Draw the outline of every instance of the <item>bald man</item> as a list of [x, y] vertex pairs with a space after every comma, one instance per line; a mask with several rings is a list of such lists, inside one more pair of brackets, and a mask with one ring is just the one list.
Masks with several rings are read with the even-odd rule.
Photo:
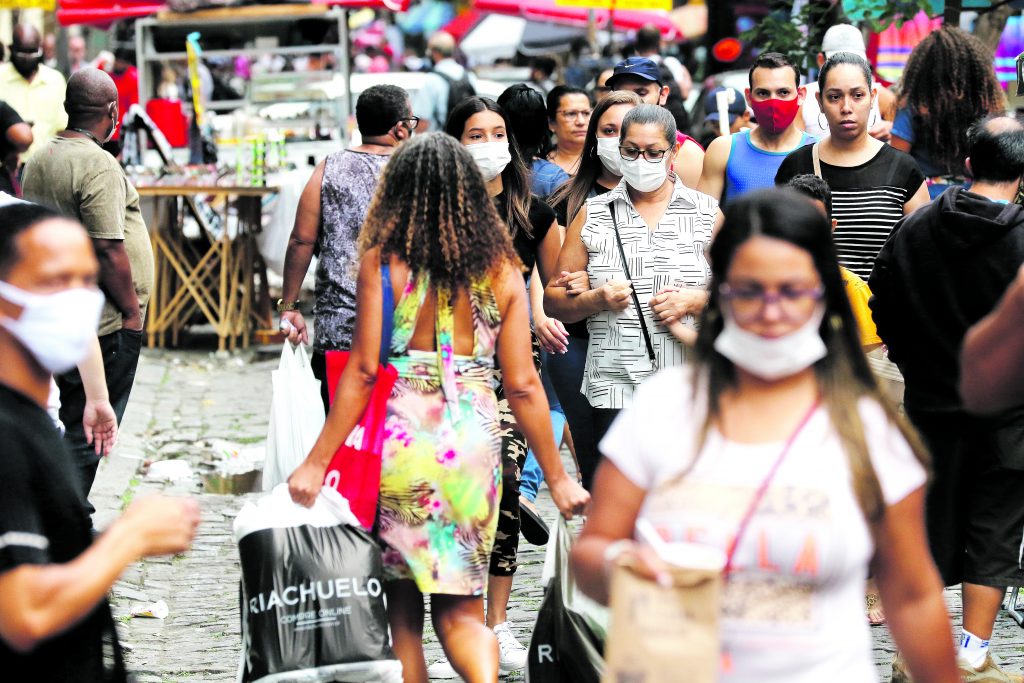
[[[143, 322], [153, 280], [153, 257], [149, 238], [139, 207], [139, 196], [117, 161], [101, 147], [112, 136], [119, 118], [117, 89], [109, 74], [91, 67], [75, 72], [68, 81], [67, 96], [63, 106], [68, 116], [68, 128], [45, 143], [24, 167], [23, 188], [26, 199], [54, 208], [80, 221], [87, 229], [100, 264], [99, 283], [106, 299], [98, 330], [110, 402], [120, 423], [130, 394], [141, 347]], [[86, 498], [96, 474], [98, 458], [86, 440], [81, 422], [86, 398], [77, 369], [56, 377], [62, 401], [60, 416], [67, 428], [65, 438], [76, 457]]]
[[0, 92], [3, 98], [19, 115], [23, 120], [31, 125], [33, 141], [27, 152], [21, 155], [21, 163], [25, 162], [53, 136], [65, 128], [67, 121], [62, 105], [65, 97], [66, 85], [64, 77], [57, 71], [43, 64], [42, 36], [33, 25], [21, 24], [14, 28], [10, 62], [0, 65]]
[[413, 113], [421, 119], [421, 130], [443, 130], [449, 112], [459, 99], [476, 93], [476, 76], [461, 65], [454, 58], [456, 43], [451, 35], [443, 31], [437, 31], [428, 41], [428, 55], [434, 65], [433, 69], [424, 81], [423, 86], [415, 94], [413, 100]]

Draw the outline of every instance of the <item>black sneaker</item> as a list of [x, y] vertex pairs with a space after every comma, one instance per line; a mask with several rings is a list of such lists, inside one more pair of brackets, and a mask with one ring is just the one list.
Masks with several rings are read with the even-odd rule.
[[520, 509], [521, 531], [522, 536], [530, 543], [534, 545], [541, 546], [545, 545], [549, 539], [549, 531], [548, 527], [542, 518], [533, 502], [523, 496], [520, 496]]

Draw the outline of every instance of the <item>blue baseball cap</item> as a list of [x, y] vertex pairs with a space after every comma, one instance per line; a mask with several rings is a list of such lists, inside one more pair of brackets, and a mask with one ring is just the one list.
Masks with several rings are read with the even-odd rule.
[[612, 76], [608, 78], [606, 84], [613, 89], [615, 89], [615, 81], [621, 76], [632, 76], [653, 82], [661, 85], [661, 73], [658, 65], [653, 61], [647, 58], [641, 57], [631, 57], [619, 63], [614, 67]]
[[735, 88], [717, 87], [705, 94], [704, 100], [705, 120], [714, 121], [720, 120], [720, 114], [717, 108], [717, 102], [716, 97], [717, 93], [731, 90], [734, 95], [733, 101], [728, 106], [728, 116], [730, 125], [735, 122], [736, 118], [742, 115], [747, 110], [747, 104], [743, 92]]

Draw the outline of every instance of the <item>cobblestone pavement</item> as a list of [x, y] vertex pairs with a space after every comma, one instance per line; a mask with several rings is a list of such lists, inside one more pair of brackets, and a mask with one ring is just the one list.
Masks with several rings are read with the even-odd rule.
[[[144, 352], [132, 397], [122, 428], [121, 442], [113, 455], [102, 464], [93, 495], [99, 528], [110, 522], [133, 497], [153, 493], [198, 496], [204, 518], [192, 550], [179, 556], [146, 560], [129, 568], [114, 587], [112, 603], [127, 651], [127, 662], [140, 683], [189, 681], [224, 682], [236, 680], [240, 653], [238, 601], [239, 561], [231, 533], [231, 523], [245, 501], [259, 494], [219, 495], [205, 492], [198, 477], [175, 483], [156, 482], [141, 475], [142, 460], [183, 459], [198, 471], [221, 439], [249, 449], [264, 444], [270, 403], [270, 374], [277, 362], [277, 352], [225, 356], [202, 352]], [[528, 645], [531, 627], [542, 598], [540, 580], [544, 551], [522, 542], [520, 567], [508, 613], [520, 640]], [[1014, 671], [1020, 671], [1024, 661], [1024, 632], [1002, 611], [993, 640], [993, 651]], [[879, 679], [887, 682], [893, 645], [884, 626], [872, 628]], [[169, 616], [162, 620], [129, 617], [129, 611], [134, 603], [163, 600], [169, 605]], [[427, 620], [428, 664], [441, 657], [440, 649]], [[959, 592], [951, 589], [946, 596], [956, 624], [959, 620]], [[545, 518], [554, 518], [555, 508], [544, 490], [538, 500]], [[516, 683], [525, 680], [521, 672], [504, 679]]]

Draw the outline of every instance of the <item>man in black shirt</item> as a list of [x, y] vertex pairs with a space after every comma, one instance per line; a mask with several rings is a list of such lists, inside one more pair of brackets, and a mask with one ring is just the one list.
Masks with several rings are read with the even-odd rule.
[[17, 194], [14, 179], [18, 163], [18, 155], [26, 151], [33, 142], [33, 137], [31, 126], [23, 121], [19, 114], [4, 101], [0, 99], [0, 191], [13, 195]]
[[66, 681], [115, 682], [127, 680], [106, 595], [124, 568], [144, 556], [186, 551], [200, 519], [197, 504], [189, 500], [155, 497], [138, 500], [94, 542], [72, 460], [46, 410], [51, 373], [68, 370], [86, 353], [103, 303], [96, 285], [97, 262], [83, 227], [49, 210], [29, 203], [0, 208], [0, 376], [0, 430], [4, 443], [0, 456], [0, 679], [15, 681], [62, 682]]

